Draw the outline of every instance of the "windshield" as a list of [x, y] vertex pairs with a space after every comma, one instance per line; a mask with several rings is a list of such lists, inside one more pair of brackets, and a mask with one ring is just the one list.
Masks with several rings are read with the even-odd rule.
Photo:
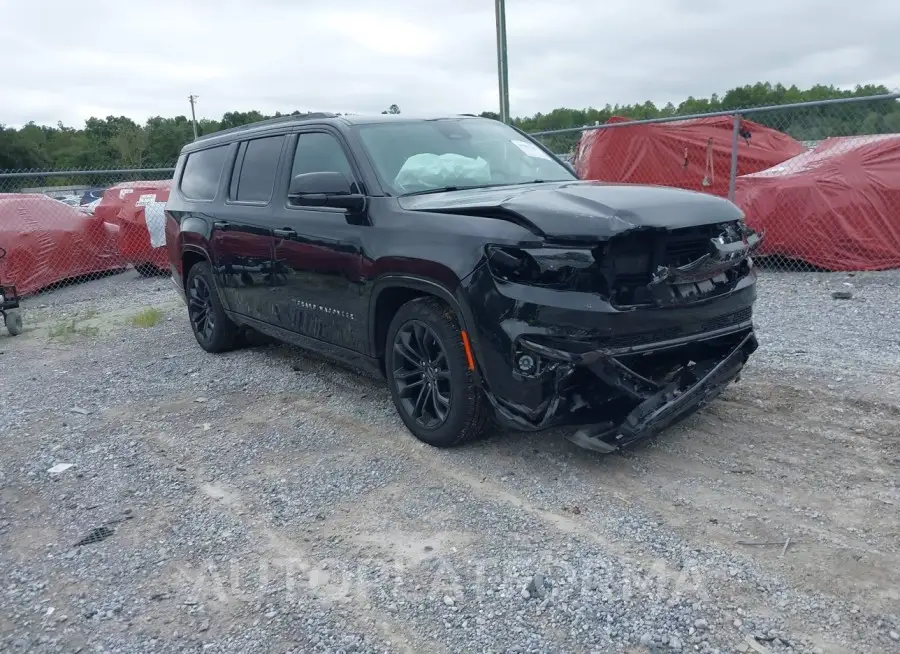
[[360, 138], [372, 161], [381, 182], [390, 193], [397, 195], [449, 188], [466, 188], [528, 183], [538, 181], [568, 181], [576, 179], [570, 171], [532, 142], [505, 124], [487, 119], [466, 118], [368, 124], [359, 127]]

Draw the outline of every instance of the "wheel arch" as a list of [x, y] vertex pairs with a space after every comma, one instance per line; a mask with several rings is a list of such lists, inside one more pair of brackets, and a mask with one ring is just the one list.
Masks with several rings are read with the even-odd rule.
[[198, 263], [203, 262], [211, 262], [207, 252], [201, 248], [191, 245], [185, 245], [182, 251], [181, 258], [181, 265], [182, 269], [181, 280], [182, 287], [186, 289], [187, 281], [191, 268]]
[[472, 350], [474, 368], [473, 373], [478, 376], [477, 338], [471, 333], [474, 322], [470, 309], [464, 298], [460, 298], [444, 285], [429, 279], [405, 275], [389, 275], [378, 280], [373, 288], [369, 308], [369, 338], [371, 355], [378, 360], [383, 369], [385, 350], [385, 341], [391, 321], [401, 306], [418, 297], [435, 297], [443, 301], [455, 312], [460, 328], [464, 334], [464, 348]]

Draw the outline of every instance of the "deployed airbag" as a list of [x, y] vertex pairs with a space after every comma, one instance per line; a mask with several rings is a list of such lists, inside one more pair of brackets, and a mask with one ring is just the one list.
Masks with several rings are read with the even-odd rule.
[[450, 186], [488, 184], [491, 180], [491, 171], [488, 162], [480, 157], [471, 158], [453, 153], [438, 155], [430, 153], [421, 153], [408, 158], [399, 171], [394, 181], [394, 185], [407, 190], [414, 190], [421, 187], [430, 188], [440, 188]]

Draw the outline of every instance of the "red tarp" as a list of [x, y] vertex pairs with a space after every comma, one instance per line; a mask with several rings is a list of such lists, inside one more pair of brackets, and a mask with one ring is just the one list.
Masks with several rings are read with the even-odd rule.
[[737, 179], [735, 201], [746, 212], [748, 225], [766, 232], [759, 254], [799, 259], [818, 267], [838, 271], [880, 270], [900, 267], [900, 134], [887, 135], [831, 138], [823, 141], [813, 149], [770, 169]]
[[[723, 116], [607, 128], [587, 131], [582, 136], [575, 153], [574, 164], [580, 179], [669, 186], [727, 196], [731, 166], [733, 131], [733, 117]], [[749, 133], [749, 138], [739, 137], [738, 160], [738, 176], [769, 168], [803, 152], [804, 146], [786, 134], [747, 120], [741, 120], [741, 131]], [[613, 117], [606, 124], [630, 122], [627, 118]], [[710, 183], [704, 186], [704, 177]]]
[[0, 279], [5, 284], [14, 284], [21, 295], [29, 294], [64, 280], [122, 268], [123, 264], [116, 245], [118, 228], [93, 215], [41, 194], [16, 194], [0, 194], [0, 246], [8, 252], [6, 258], [0, 261]]
[[149, 264], [166, 271], [168, 266], [165, 244], [165, 226], [163, 209], [171, 187], [171, 180], [151, 180], [122, 183], [114, 186], [104, 191], [101, 201], [94, 209], [94, 213], [107, 221], [119, 225], [119, 249], [125, 261], [137, 266]]

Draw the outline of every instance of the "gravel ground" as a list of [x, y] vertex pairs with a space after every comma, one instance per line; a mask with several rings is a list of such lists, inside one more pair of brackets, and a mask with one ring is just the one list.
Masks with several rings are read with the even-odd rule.
[[[741, 381], [702, 413], [629, 454], [603, 457], [579, 450], [558, 434], [504, 434], [452, 452], [429, 449], [405, 432], [382, 385], [284, 346], [259, 347], [221, 356], [205, 355], [193, 341], [183, 308], [168, 281], [125, 274], [62, 289], [28, 301], [25, 335], [0, 338], [0, 427], [6, 451], [0, 466], [0, 651], [19, 652], [771, 652], [900, 652], [900, 402], [900, 329], [896, 273], [845, 275], [765, 273], [756, 315], [762, 345]], [[102, 526], [108, 530], [98, 543], [74, 545]], [[830, 293], [849, 288], [854, 298], [835, 301]], [[47, 471], [59, 462], [75, 465], [56, 475]]]

